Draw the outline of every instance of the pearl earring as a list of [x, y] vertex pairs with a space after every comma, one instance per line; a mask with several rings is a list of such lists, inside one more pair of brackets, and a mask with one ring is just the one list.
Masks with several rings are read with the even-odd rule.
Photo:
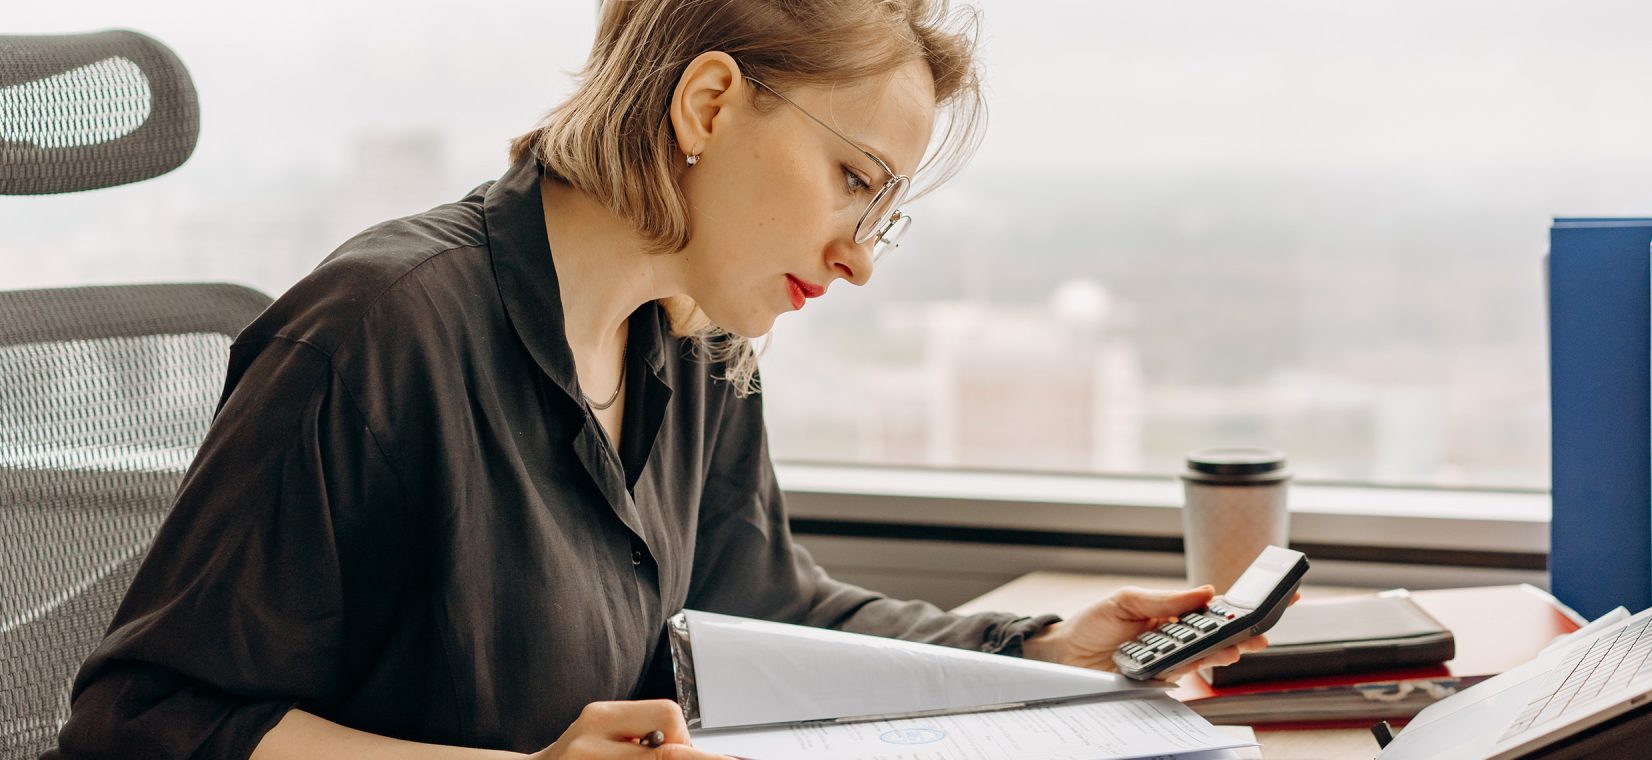
[[691, 167], [696, 165], [700, 161], [700, 156], [696, 154], [686, 155], [686, 161], [687, 165]]

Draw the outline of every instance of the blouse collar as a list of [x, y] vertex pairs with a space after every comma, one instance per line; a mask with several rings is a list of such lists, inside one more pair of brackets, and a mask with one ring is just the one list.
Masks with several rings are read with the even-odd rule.
[[[568, 342], [558, 280], [548, 242], [540, 189], [543, 167], [531, 158], [516, 163], [485, 191], [483, 209], [493, 266], [509, 321], [538, 365], [572, 400], [580, 397], [572, 352]], [[663, 368], [663, 348], [668, 330], [664, 308], [652, 301], [632, 314], [627, 350], [643, 359], [656, 376]]]

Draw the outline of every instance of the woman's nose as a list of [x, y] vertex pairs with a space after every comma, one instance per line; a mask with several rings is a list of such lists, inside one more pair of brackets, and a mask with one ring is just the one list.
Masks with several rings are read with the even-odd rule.
[[874, 268], [870, 244], [857, 244], [850, 240], [842, 240], [835, 243], [828, 252], [828, 265], [831, 270], [845, 280], [856, 286], [864, 286], [870, 279]]

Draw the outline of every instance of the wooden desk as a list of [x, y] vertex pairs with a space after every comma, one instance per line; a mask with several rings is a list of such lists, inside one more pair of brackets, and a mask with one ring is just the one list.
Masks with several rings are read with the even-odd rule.
[[[1033, 572], [955, 608], [957, 612], [1006, 611], [1030, 615], [1046, 613], [1070, 615], [1123, 586], [1169, 589], [1182, 588], [1187, 584], [1176, 578], [1043, 572]], [[1256, 732], [1264, 760], [1370, 760], [1379, 748], [1369, 731], [1358, 729], [1329, 729], [1325, 730], [1261, 730]], [[1371, 589], [1307, 586], [1302, 589], [1303, 598], [1320, 598], [1372, 592]]]

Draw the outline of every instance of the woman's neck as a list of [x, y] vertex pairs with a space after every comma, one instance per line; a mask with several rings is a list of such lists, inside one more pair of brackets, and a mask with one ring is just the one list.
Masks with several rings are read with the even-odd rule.
[[547, 177], [541, 179], [542, 205], [563, 307], [566, 334], [577, 361], [582, 356], [600, 357], [617, 353], [624, 340], [623, 330], [630, 315], [646, 302], [682, 292], [680, 270], [682, 257], [647, 253], [647, 243], [630, 224], [569, 184]]

